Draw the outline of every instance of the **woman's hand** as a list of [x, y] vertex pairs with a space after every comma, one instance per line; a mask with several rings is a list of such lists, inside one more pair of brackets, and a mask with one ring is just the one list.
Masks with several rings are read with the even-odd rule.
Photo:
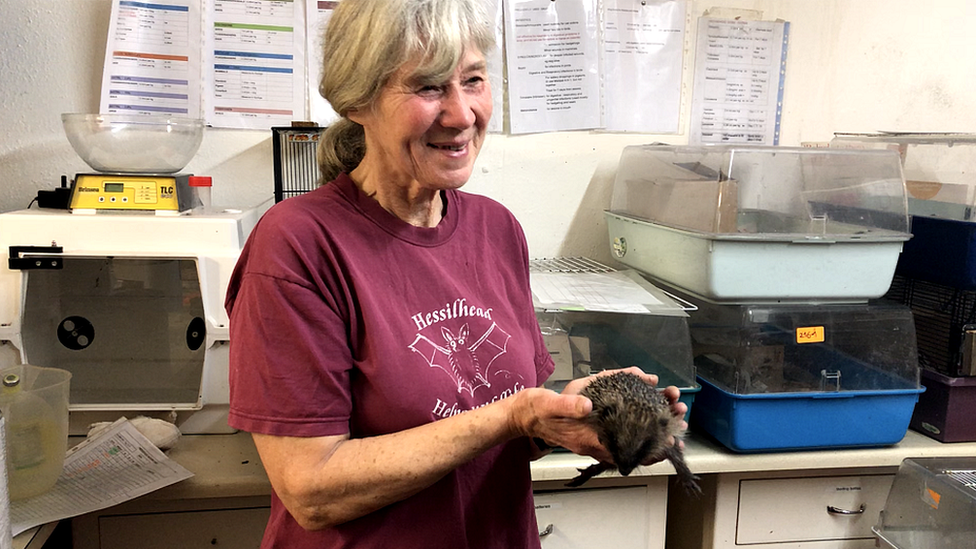
[[[663, 390], [664, 395], [669, 399], [672, 416], [676, 418], [684, 418], [687, 412], [688, 408], [686, 404], [679, 401], [680, 395], [680, 390], [675, 386], [669, 386]], [[668, 442], [671, 445], [677, 445], [679, 449], [684, 450], [684, 443], [680, 438], [676, 440], [671, 436]], [[661, 459], [652, 459], [641, 464], [643, 465], [651, 465]], [[684, 419], [681, 419], [682, 431], [686, 430], [688, 426]]]
[[590, 455], [598, 459], [608, 459], [609, 455], [597, 439], [596, 434], [585, 421], [592, 409], [592, 402], [576, 392], [559, 394], [547, 389], [539, 388], [530, 388], [513, 395], [511, 417], [513, 432], [518, 435], [541, 439], [550, 446], [560, 446], [580, 455]]
[[[560, 446], [578, 454], [590, 456], [600, 461], [612, 462], [612, 458], [608, 451], [599, 441], [595, 432], [585, 420], [592, 410], [592, 402], [579, 393], [597, 377], [622, 372], [636, 375], [653, 387], [658, 383], [658, 376], [645, 373], [638, 366], [617, 370], [606, 370], [593, 375], [571, 381], [560, 395], [544, 389], [528, 389], [518, 393], [516, 404], [513, 409], [513, 420], [517, 433], [541, 439], [550, 446]], [[688, 407], [678, 401], [681, 392], [674, 386], [664, 389], [664, 394], [670, 400], [673, 416], [683, 417]]]

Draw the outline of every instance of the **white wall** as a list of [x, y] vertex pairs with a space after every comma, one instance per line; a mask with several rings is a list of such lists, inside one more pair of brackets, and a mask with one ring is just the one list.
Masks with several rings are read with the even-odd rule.
[[[690, 0], [689, 9], [695, 17], [713, 6], [757, 10], [766, 18], [779, 18], [792, 22], [781, 142], [782, 146], [830, 139], [835, 131], [976, 131], [976, 61], [971, 30], [976, 24], [976, 3], [969, 0]], [[3, 0], [0, 11], [0, 212], [27, 207], [38, 189], [57, 187], [60, 176], [88, 170], [66, 142], [60, 124], [60, 112], [96, 112], [111, 1], [107, 0]], [[610, 262], [602, 210], [608, 206], [617, 160], [624, 145], [656, 141], [687, 143], [686, 125], [681, 134], [660, 136], [565, 132], [520, 136], [490, 135], [468, 190], [492, 196], [510, 207], [525, 227], [532, 256], [584, 255]], [[270, 197], [273, 191], [271, 131], [213, 130], [207, 130], [201, 150], [185, 171], [214, 176], [214, 203], [223, 207], [247, 207]], [[690, 58], [686, 57], [685, 90], [690, 94]]]

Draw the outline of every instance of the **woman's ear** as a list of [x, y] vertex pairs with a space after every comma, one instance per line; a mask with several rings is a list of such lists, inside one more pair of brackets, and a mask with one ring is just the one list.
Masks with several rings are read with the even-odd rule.
[[350, 108], [344, 117], [362, 126], [364, 122], [364, 110], [356, 108]]

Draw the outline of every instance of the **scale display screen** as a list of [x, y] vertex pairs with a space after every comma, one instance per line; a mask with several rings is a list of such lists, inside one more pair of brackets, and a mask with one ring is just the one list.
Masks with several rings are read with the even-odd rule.
[[111, 193], [120, 193], [124, 192], [124, 183], [110, 183], [106, 182], [104, 185], [104, 191]]

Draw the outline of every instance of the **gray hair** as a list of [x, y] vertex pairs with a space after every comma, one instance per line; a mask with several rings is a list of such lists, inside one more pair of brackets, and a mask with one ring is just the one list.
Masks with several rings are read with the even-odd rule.
[[368, 108], [374, 103], [391, 77], [407, 62], [420, 61], [410, 76], [421, 81], [442, 82], [448, 79], [460, 62], [466, 48], [474, 46], [487, 55], [495, 43], [493, 24], [485, 12], [485, 0], [341, 0], [328, 22], [323, 42], [322, 71], [319, 92], [342, 118], [328, 127], [319, 141], [317, 156], [321, 175], [320, 184], [325, 184], [343, 172], [353, 170], [363, 158], [366, 148], [363, 127], [347, 118], [349, 111]]

